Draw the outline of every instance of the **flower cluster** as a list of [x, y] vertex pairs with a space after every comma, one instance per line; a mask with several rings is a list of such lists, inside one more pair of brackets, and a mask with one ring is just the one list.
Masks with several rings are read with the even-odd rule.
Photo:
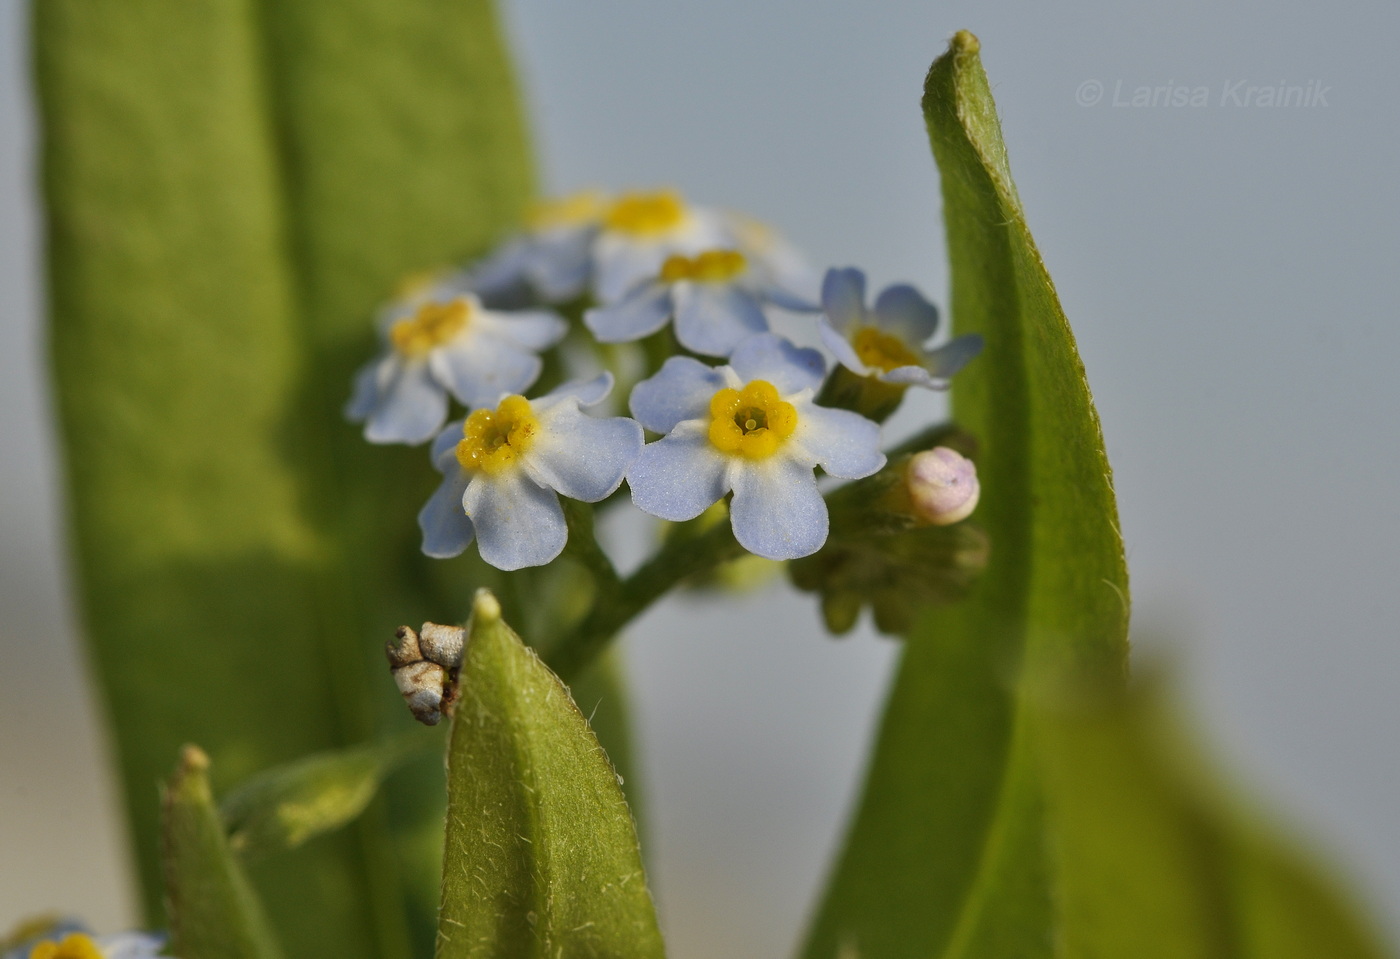
[[[844, 480], [869, 476], [885, 467], [878, 420], [887, 415], [823, 392], [829, 370], [823, 354], [772, 332], [772, 322], [818, 312], [809, 329], [831, 351], [846, 381], [867, 383], [899, 399], [908, 385], [939, 388], [980, 349], [980, 338], [962, 337], [928, 350], [939, 320], [935, 308], [910, 286], [891, 286], [866, 308], [864, 275], [857, 269], [830, 269], [821, 283], [794, 248], [768, 228], [742, 215], [691, 205], [673, 191], [633, 192], [614, 197], [591, 191], [536, 205], [519, 233], [476, 264], [419, 281], [380, 312], [383, 353], [360, 372], [346, 412], [372, 442], [431, 443], [431, 462], [444, 478], [418, 516], [426, 555], [457, 556], [475, 540], [483, 560], [505, 571], [550, 563], [568, 547], [569, 521], [560, 497], [594, 504], [612, 496], [625, 481], [638, 508], [665, 521], [689, 521], [727, 498], [734, 537], [744, 549], [780, 561], [811, 555], [824, 546], [830, 521], [816, 472]], [[633, 358], [646, 366], [640, 376], [624, 369], [563, 381], [555, 369], [615, 362], [617, 345], [644, 340], [650, 345]], [[632, 417], [596, 415], [619, 377], [633, 384], [627, 401]], [[547, 375], [542, 354], [564, 341], [571, 329], [591, 336], [573, 336]], [[443, 429], [451, 398], [465, 406], [466, 414]]]
[[82, 924], [69, 920], [37, 920], [12, 931], [0, 945], [0, 959], [155, 959], [162, 954], [166, 943], [166, 936], [136, 931], [94, 937]]

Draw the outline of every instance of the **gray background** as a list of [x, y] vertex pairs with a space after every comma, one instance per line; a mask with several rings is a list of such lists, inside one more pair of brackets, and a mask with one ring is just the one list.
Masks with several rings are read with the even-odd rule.
[[[980, 34], [1026, 211], [1078, 336], [1114, 463], [1140, 625], [1183, 666], [1187, 691], [1227, 768], [1308, 833], [1400, 939], [1400, 710], [1396, 602], [1400, 523], [1397, 501], [1397, 139], [1394, 5], [1284, 3], [1075, 4], [724, 2], [680, 4], [519, 0], [509, 7], [549, 186], [676, 184], [698, 200], [742, 207], [780, 226], [821, 264], [863, 264], [877, 283], [908, 279], [947, 299], [937, 187], [917, 107], [923, 71], [958, 27]], [[737, 614], [677, 603], [650, 616], [629, 638], [645, 739], [655, 883], [675, 957], [786, 954], [811, 904], [850, 800], [895, 650], [866, 632], [838, 644], [820, 636], [811, 604], [775, 589], [743, 599]], [[131, 915], [108, 773], [74, 645], [58, 548], [59, 510], [40, 361], [38, 259], [22, 12], [16, 0], [0, 0], [0, 361], [0, 650], [0, 925], [34, 909], [64, 907], [109, 930]], [[1236, 82], [1326, 86], [1326, 105], [1267, 110], [1220, 101]], [[1137, 86], [1208, 87], [1205, 107], [1117, 107]]]

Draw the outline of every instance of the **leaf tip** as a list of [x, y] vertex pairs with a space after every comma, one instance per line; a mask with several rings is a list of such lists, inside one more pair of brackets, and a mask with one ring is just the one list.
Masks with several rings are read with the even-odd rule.
[[499, 602], [492, 592], [486, 588], [481, 588], [476, 591], [473, 602], [473, 620], [475, 625], [482, 626], [496, 625], [502, 619], [502, 610]]
[[974, 34], [967, 30], [960, 30], [950, 39], [949, 52], [956, 56], [973, 55], [980, 53], [980, 41]]
[[181, 748], [179, 763], [176, 774], [179, 779], [194, 774], [206, 773], [210, 766], [210, 760], [206, 752], [196, 744], [186, 744]]

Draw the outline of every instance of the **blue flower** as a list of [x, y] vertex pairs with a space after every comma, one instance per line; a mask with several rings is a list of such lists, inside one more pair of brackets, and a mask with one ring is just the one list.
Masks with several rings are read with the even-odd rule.
[[512, 300], [524, 292], [550, 303], [561, 303], [574, 299], [587, 289], [592, 269], [592, 248], [609, 206], [608, 198], [599, 191], [590, 190], [536, 203], [526, 213], [526, 229], [470, 271], [472, 288], [487, 301]]
[[82, 924], [69, 920], [60, 920], [33, 931], [22, 929], [1, 945], [0, 959], [154, 959], [162, 955], [167, 936], [137, 931], [131, 931], [96, 937], [91, 935]]
[[601, 402], [613, 388], [612, 375], [606, 372], [593, 380], [568, 382], [543, 397], [530, 401], [519, 395], [505, 395], [494, 409], [478, 409], [464, 420], [449, 425], [434, 441], [431, 460], [446, 478], [419, 514], [424, 554], [441, 559], [458, 555], [476, 538], [483, 560], [504, 571], [547, 564], [561, 553], [567, 541], [567, 525], [557, 494], [588, 502], [600, 501], [616, 490], [643, 446], [642, 426], [627, 417], [595, 418], [580, 411]]
[[891, 384], [920, 386], [935, 389], [947, 388], [948, 380], [982, 349], [982, 337], [976, 333], [958, 337], [932, 351], [923, 347], [938, 327], [938, 311], [912, 286], [900, 284], [888, 287], [878, 296], [873, 311], [865, 308], [865, 274], [857, 269], [829, 269], [822, 284], [822, 305], [824, 316], [818, 321], [821, 338], [843, 366], [860, 376], [870, 376]]
[[676, 339], [686, 348], [696, 353], [728, 357], [745, 338], [769, 330], [763, 307], [764, 301], [793, 310], [814, 310], [818, 307], [788, 292], [767, 277], [743, 253], [735, 249], [705, 250], [692, 257], [676, 254], [667, 257], [656, 276], [639, 282], [619, 302], [586, 311], [584, 322], [600, 342], [626, 342], [656, 333], [674, 316]]
[[370, 442], [415, 444], [431, 439], [446, 419], [449, 393], [471, 408], [492, 403], [503, 393], [522, 392], [537, 380], [543, 365], [537, 353], [559, 341], [568, 329], [563, 319], [549, 311], [500, 312], [484, 309], [475, 295], [463, 292], [455, 285], [435, 287], [428, 295], [407, 300], [384, 315], [380, 322], [388, 345], [383, 354], [360, 370], [345, 414], [350, 420], [365, 423], [365, 436]]
[[760, 334], [745, 341], [733, 352], [728, 365], [713, 368], [689, 357], [671, 357], [657, 374], [637, 385], [630, 397], [632, 413], [645, 428], [666, 435], [645, 447], [626, 475], [635, 504], [647, 513], [673, 521], [693, 519], [732, 490], [731, 521], [737, 541], [752, 553], [772, 559], [791, 559], [817, 552], [828, 535], [828, 513], [813, 472], [817, 465], [834, 477], [857, 478], [873, 474], [885, 464], [878, 425], [854, 413], [815, 405], [811, 399], [824, 378], [825, 364], [817, 350], [799, 348], [776, 334]]
[[600, 303], [609, 304], [618, 301], [639, 282], [657, 275], [667, 257], [674, 254], [693, 255], [703, 250], [723, 247], [730, 241], [721, 217], [713, 211], [688, 205], [680, 195], [672, 191], [625, 193], [614, 202], [603, 217], [601, 228], [592, 246], [594, 296]]

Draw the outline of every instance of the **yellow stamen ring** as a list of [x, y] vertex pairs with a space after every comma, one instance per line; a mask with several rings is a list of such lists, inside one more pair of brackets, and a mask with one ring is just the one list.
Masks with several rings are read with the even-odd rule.
[[673, 283], [683, 280], [703, 282], [728, 282], [746, 270], [747, 262], [743, 254], [736, 250], [706, 250], [693, 258], [680, 255], [669, 256], [662, 266], [659, 276], [663, 282]]
[[650, 193], [626, 193], [615, 202], [605, 217], [605, 226], [611, 230], [641, 236], [654, 235], [669, 231], [682, 223], [686, 215], [686, 207], [680, 195], [672, 191], [661, 191]]
[[479, 409], [469, 415], [463, 425], [463, 438], [456, 446], [456, 457], [463, 468], [472, 472], [483, 472], [494, 475], [515, 465], [517, 461], [533, 444], [539, 432], [539, 422], [533, 414], [529, 402], [521, 395], [510, 395], [503, 399], [496, 410]]
[[776, 452], [795, 431], [798, 419], [795, 407], [781, 399], [774, 385], [765, 380], [754, 380], [745, 386], [742, 391], [729, 388], [720, 389], [712, 397], [710, 404], [711, 419], [709, 437], [712, 444], [722, 452], [752, 459], [764, 459]]
[[455, 338], [466, 326], [470, 319], [471, 307], [466, 299], [459, 298], [445, 303], [433, 302], [422, 304], [413, 316], [395, 322], [389, 331], [389, 339], [395, 350], [408, 357], [418, 358]]
[[528, 207], [525, 217], [526, 227], [533, 232], [542, 232], [553, 229], [579, 226], [600, 220], [605, 212], [606, 202], [603, 194], [595, 190], [578, 192], [554, 199], [536, 201]]
[[859, 329], [852, 338], [852, 344], [860, 360], [868, 367], [885, 372], [904, 366], [917, 366], [921, 364], [920, 358], [898, 337], [885, 333], [873, 327], [866, 326]]
[[37, 944], [30, 952], [29, 959], [104, 959], [101, 950], [89, 936], [81, 933], [70, 933], [59, 942], [47, 941]]

